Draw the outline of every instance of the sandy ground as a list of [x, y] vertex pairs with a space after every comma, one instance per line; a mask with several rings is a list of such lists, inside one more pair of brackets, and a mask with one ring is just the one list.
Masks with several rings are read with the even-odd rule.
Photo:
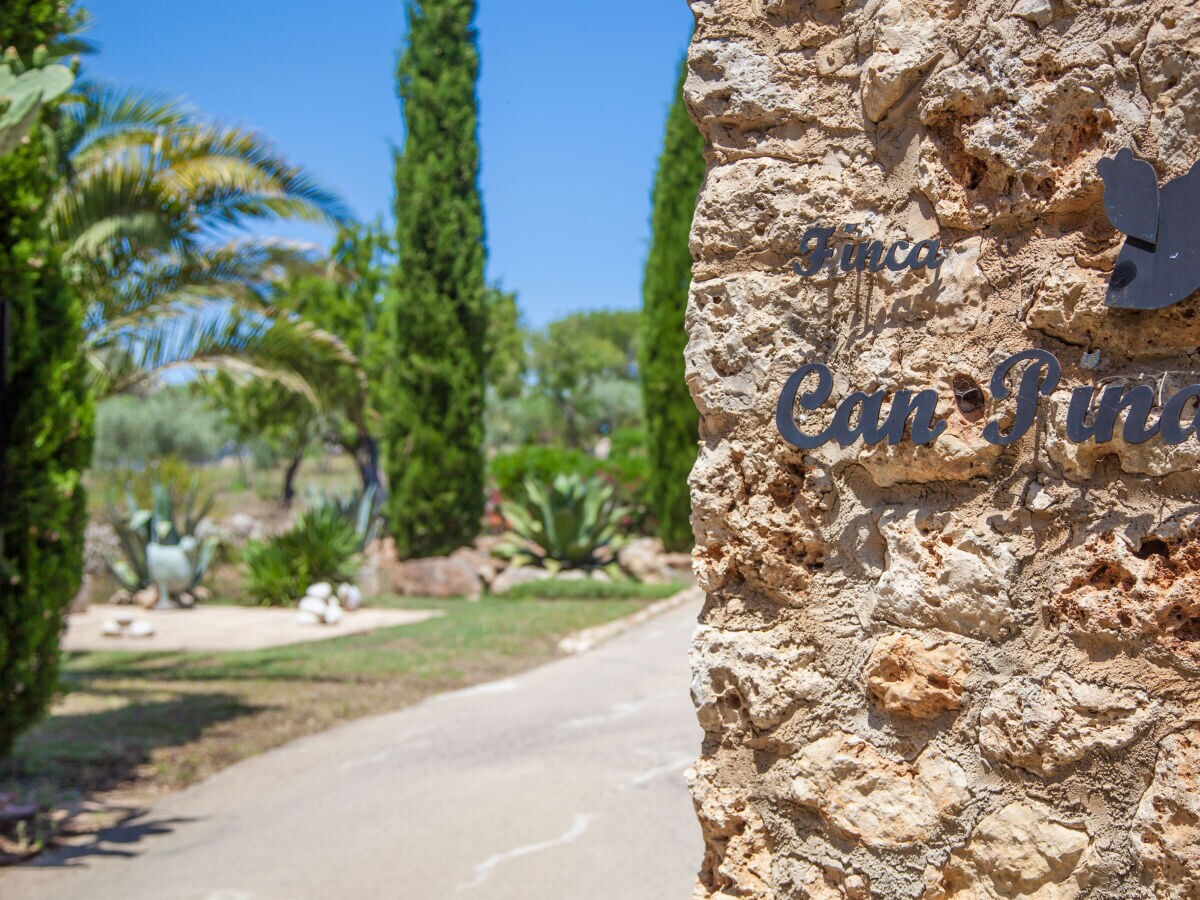
[[[253, 650], [332, 638], [391, 626], [413, 624], [444, 613], [439, 610], [430, 611], [364, 608], [347, 613], [337, 625], [300, 625], [295, 609], [224, 606], [201, 606], [191, 609], [165, 610], [143, 610], [134, 606], [94, 605], [83, 613], [70, 615], [62, 646], [67, 651], [135, 650], [172, 652]], [[155, 628], [154, 636], [145, 638], [123, 637], [105, 637], [102, 633], [103, 622], [119, 616], [128, 616], [151, 622]]]

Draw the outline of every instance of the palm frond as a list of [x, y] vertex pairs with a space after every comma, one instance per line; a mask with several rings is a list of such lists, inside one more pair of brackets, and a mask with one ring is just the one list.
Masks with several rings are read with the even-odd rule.
[[196, 317], [161, 320], [140, 333], [131, 331], [123, 335], [124, 354], [110, 354], [110, 363], [95, 386], [99, 397], [131, 391], [172, 369], [189, 368], [201, 373], [223, 371], [236, 378], [257, 377], [274, 381], [322, 406], [321, 382], [333, 367], [357, 367], [357, 360], [337, 337], [291, 317], [248, 316], [235, 310], [228, 315], [206, 320]]

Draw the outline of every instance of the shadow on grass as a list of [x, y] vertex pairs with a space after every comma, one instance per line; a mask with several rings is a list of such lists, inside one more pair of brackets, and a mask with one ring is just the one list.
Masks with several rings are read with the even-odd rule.
[[0, 781], [15, 781], [26, 786], [39, 782], [50, 782], [55, 788], [83, 795], [93, 792], [112, 789], [135, 780], [157, 749], [188, 744], [214, 725], [256, 712], [262, 709], [233, 694], [214, 692], [181, 693], [164, 699], [141, 699], [130, 690], [105, 691], [102, 687], [94, 699], [98, 702], [119, 702], [112, 708], [52, 715], [19, 739], [11, 757], [0, 765]]

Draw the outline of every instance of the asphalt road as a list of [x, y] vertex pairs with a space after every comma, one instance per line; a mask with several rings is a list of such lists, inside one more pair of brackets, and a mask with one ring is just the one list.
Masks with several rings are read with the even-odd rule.
[[109, 830], [94, 844], [0, 873], [0, 896], [8, 900], [302, 900], [308, 898], [461, 898], [465, 900], [665, 900], [689, 897], [702, 843], [682, 773], [698, 752], [701, 735], [688, 694], [687, 650], [699, 608], [690, 602], [580, 656], [565, 658], [515, 678], [441, 696], [409, 709], [361, 720], [237, 764], [193, 788], [165, 798], [119, 829]]

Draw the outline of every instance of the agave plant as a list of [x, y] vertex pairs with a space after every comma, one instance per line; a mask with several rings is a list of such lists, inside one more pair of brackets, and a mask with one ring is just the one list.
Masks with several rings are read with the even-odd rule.
[[615, 486], [597, 477], [583, 478], [576, 474], [559, 474], [547, 486], [527, 477], [523, 484], [523, 497], [518, 501], [504, 501], [501, 510], [510, 527], [510, 538], [517, 539], [504, 546], [512, 556], [550, 566], [587, 567], [601, 565], [600, 550], [612, 545], [617, 537], [620, 523], [630, 512], [617, 502]]
[[[162, 483], [156, 480], [151, 483], [151, 508], [142, 508], [130, 487], [126, 489], [124, 511], [119, 510], [113, 501], [108, 502], [108, 513], [125, 558], [106, 557], [107, 567], [126, 590], [138, 591], [158, 583], [162, 588], [165, 573], [170, 569], [169, 588], [177, 591], [189, 591], [198, 584], [212, 562], [218, 546], [215, 535], [197, 539], [196, 528], [212, 508], [213, 497], [200, 498], [197, 480], [180, 500]], [[185, 558], [190, 569], [186, 576], [179, 573], [179, 567]], [[166, 603], [168, 597], [160, 597], [160, 603]], [[180, 548], [173, 551], [165, 548]]]
[[379, 491], [372, 485], [364, 491], [356, 491], [348, 495], [310, 494], [310, 507], [329, 510], [352, 527], [357, 539], [356, 553], [364, 551], [378, 535], [381, 523]]

